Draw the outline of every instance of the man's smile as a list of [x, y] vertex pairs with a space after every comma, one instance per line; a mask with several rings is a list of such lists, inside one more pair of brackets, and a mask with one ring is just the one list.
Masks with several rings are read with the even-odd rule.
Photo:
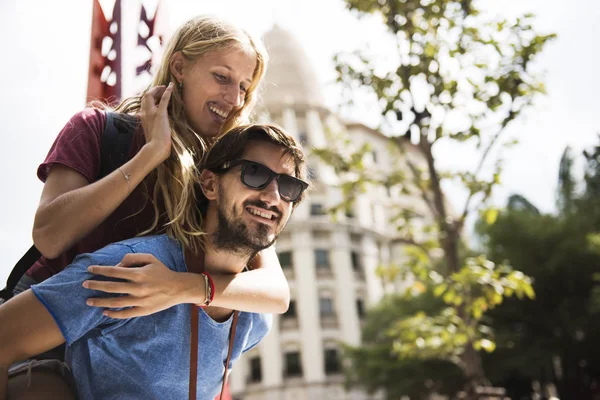
[[262, 223], [271, 225], [275, 225], [279, 218], [278, 218], [277, 214], [271, 211], [265, 210], [265, 209], [253, 206], [247, 206], [245, 209], [252, 217]]

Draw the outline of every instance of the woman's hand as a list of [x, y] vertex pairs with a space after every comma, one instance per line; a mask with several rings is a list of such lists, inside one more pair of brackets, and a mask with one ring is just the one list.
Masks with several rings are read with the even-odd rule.
[[147, 145], [152, 147], [158, 156], [161, 157], [161, 162], [165, 160], [169, 157], [171, 150], [171, 132], [168, 115], [168, 106], [173, 89], [173, 85], [171, 82], [168, 87], [162, 86], [157, 86], [150, 89], [144, 94], [141, 100], [141, 107], [139, 113], [145, 136]]
[[[124, 280], [126, 282], [87, 280], [83, 282], [83, 286], [89, 289], [110, 293], [120, 294], [123, 296], [107, 298], [90, 298], [86, 303], [91, 306], [106, 308], [104, 315], [117, 319], [124, 319], [149, 315], [166, 309], [178, 304], [186, 302], [184, 298], [192, 287], [198, 283], [191, 279], [195, 274], [174, 272], [168, 268], [154, 256], [150, 254], [132, 253], [126, 255], [117, 266], [88, 266], [88, 272], [97, 275]], [[109, 310], [116, 308], [126, 308], [122, 310]], [[136, 268], [130, 267], [141, 266]]]

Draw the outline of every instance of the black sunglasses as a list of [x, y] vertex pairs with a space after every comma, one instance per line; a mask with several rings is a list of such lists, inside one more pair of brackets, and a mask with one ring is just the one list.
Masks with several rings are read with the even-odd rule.
[[289, 175], [276, 173], [267, 167], [259, 163], [243, 159], [241, 160], [235, 160], [227, 163], [218, 171], [225, 171], [236, 166], [241, 165], [241, 180], [243, 184], [250, 188], [257, 190], [261, 190], [268, 186], [273, 179], [277, 180], [279, 194], [282, 199], [289, 202], [295, 202], [308, 187], [308, 183]]

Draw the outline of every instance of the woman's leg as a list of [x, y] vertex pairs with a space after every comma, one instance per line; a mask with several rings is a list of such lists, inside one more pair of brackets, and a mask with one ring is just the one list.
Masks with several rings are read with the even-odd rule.
[[12, 367], [9, 372], [8, 391], [8, 400], [36, 400], [40, 399], [59, 400], [76, 400], [76, 386], [72, 375], [68, 367], [65, 363], [56, 360], [42, 361], [37, 361], [28, 361]]

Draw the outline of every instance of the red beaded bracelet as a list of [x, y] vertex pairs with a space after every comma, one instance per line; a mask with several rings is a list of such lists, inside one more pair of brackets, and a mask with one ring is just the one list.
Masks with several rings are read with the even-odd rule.
[[211, 276], [207, 273], [204, 274], [207, 276], [210, 285], [210, 289], [209, 296], [207, 296], [207, 301], [209, 305], [212, 301], [213, 302], [215, 289], [213, 280]]
[[201, 275], [203, 275], [205, 282], [205, 301], [203, 304], [199, 305], [199, 307], [204, 308], [209, 306], [213, 300], [214, 296], [214, 283], [211, 276], [207, 273], [201, 273]]

